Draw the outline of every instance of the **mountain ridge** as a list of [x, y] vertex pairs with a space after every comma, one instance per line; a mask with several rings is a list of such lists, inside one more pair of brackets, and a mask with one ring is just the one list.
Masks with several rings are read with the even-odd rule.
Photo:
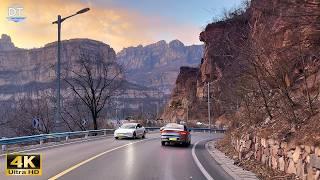
[[200, 63], [204, 45], [195, 45], [185, 46], [181, 41], [176, 39], [169, 42], [168, 43], [164, 40], [159, 41], [154, 43], [143, 46], [142, 45], [134, 46], [129, 47], [124, 49], [117, 53], [118, 62], [122, 64], [126, 67], [128, 79], [133, 82], [147, 86], [159, 88], [168, 94], [170, 94], [173, 88], [174, 83], [179, 71], [180, 66], [192, 66], [196, 67]]

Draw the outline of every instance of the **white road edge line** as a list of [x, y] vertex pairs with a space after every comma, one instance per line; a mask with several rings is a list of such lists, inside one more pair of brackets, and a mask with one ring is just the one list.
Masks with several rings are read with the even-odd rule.
[[103, 152], [96, 155], [90, 158], [79, 163], [72, 166], [58, 174], [48, 179], [49, 180], [55, 180], [65, 175], [75, 169], [95, 159], [101, 156], [109, 153], [114, 151], [128, 146], [131, 145], [141, 142], [149, 140], [155, 139], [157, 138], [151, 138], [149, 139], [141, 140], [134, 142], [133, 142], [116, 147]]
[[200, 162], [195, 153], [195, 148], [199, 142], [203, 141], [205, 140], [201, 140], [197, 142], [193, 145], [192, 150], [192, 156], [196, 164], [204, 176], [205, 176], [207, 180], [214, 180], [210, 175], [205, 169]]

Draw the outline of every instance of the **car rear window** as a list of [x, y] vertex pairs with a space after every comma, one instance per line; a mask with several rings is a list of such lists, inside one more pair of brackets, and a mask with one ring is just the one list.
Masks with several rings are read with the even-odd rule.
[[124, 124], [120, 127], [123, 129], [135, 129], [136, 125], [137, 124]]
[[179, 124], [168, 124], [164, 127], [168, 128], [181, 129], [183, 130], [184, 128], [184, 126]]

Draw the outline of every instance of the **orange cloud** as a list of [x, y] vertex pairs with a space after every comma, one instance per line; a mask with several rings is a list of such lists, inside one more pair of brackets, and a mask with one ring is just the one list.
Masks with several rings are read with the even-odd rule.
[[[179, 39], [189, 44], [198, 42], [198, 35], [201, 29], [185, 24], [179, 24], [160, 17], [145, 17], [136, 12], [112, 7], [97, 7], [90, 3], [86, 3], [73, 0], [64, 1], [60, 0], [45, 1], [41, 0], [2, 0], [0, 10], [0, 33], [9, 34], [16, 46], [23, 48], [41, 47], [50, 42], [56, 41], [57, 35], [57, 26], [50, 23], [56, 20], [58, 12], [63, 17], [72, 14], [85, 7], [91, 7], [90, 11], [84, 14], [80, 14], [65, 21], [62, 26], [62, 39], [81, 38], [89, 38], [105, 42], [118, 51], [125, 47], [141, 44], [147, 44], [159, 40], [163, 37], [167, 37], [173, 39]], [[25, 22], [15, 23], [7, 20], [8, 12], [8, 7], [13, 5], [19, 5], [23, 7], [23, 14], [26, 18]]]

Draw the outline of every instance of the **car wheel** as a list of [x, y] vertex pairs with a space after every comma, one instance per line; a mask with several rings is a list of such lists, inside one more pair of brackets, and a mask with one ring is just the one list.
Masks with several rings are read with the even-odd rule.
[[188, 147], [190, 144], [190, 142], [185, 142], [182, 144], [186, 147]]
[[146, 132], [144, 132], [142, 137], [144, 140]]
[[162, 146], [165, 146], [165, 142], [163, 140], [161, 143]]
[[115, 137], [116, 140], [120, 138], [119, 137]]
[[133, 132], [133, 139], [136, 139], [136, 132]]

